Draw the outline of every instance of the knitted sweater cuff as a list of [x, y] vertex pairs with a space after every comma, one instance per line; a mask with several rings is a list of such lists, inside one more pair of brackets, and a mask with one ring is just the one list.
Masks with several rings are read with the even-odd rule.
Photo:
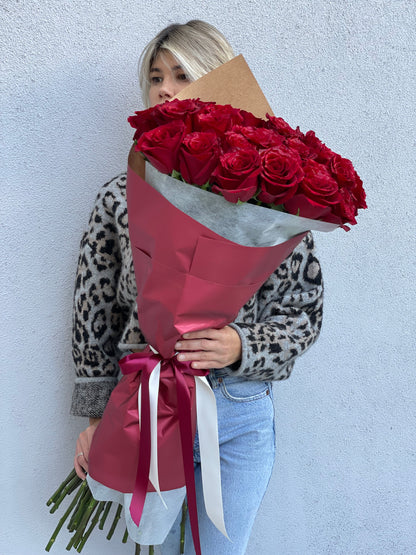
[[93, 418], [101, 418], [112, 391], [118, 382], [117, 378], [106, 377], [104, 378], [77, 378], [75, 384], [72, 399], [71, 410], [71, 414], [77, 416], [83, 416]]
[[294, 365], [294, 360], [286, 361], [278, 365], [271, 355], [266, 352], [259, 351], [259, 346], [265, 341], [260, 338], [256, 331], [260, 324], [241, 324], [231, 323], [230, 325], [238, 334], [241, 340], [242, 352], [241, 360], [229, 367], [233, 376], [244, 376], [247, 380], [278, 381], [287, 379], [290, 375]]

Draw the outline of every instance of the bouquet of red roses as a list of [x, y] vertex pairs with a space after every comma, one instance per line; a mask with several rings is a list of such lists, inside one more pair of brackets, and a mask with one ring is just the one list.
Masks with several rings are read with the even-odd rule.
[[258, 204], [307, 218], [326, 221], [340, 225], [356, 224], [357, 209], [366, 208], [365, 195], [361, 180], [350, 161], [333, 152], [317, 138], [313, 130], [303, 134], [297, 127], [294, 131], [283, 119], [268, 115], [266, 121], [244, 110], [197, 99], [176, 100], [138, 112], [127, 120], [135, 129], [136, 150], [142, 152], [152, 165], [163, 174], [169, 174], [186, 182], [221, 195], [231, 203], [249, 202]]
[[[219, 529], [226, 535], [222, 511], [215, 399], [205, 377], [175, 358], [174, 345], [184, 332], [224, 326], [233, 321], [241, 308], [311, 229], [327, 231], [354, 223], [357, 210], [365, 207], [365, 196], [360, 179], [349, 161], [332, 152], [311, 132], [304, 134], [290, 128], [283, 120], [267, 114], [261, 91], [241, 82], [252, 72], [241, 71], [240, 56], [182, 90], [197, 99], [175, 100], [137, 113], [128, 120], [136, 128], [135, 149], [147, 157], [148, 163], [127, 169], [127, 198], [130, 236], [138, 295], [137, 303], [140, 328], [150, 346], [142, 353], [134, 353], [119, 361], [124, 376], [113, 392], [91, 445], [88, 481], [95, 498], [102, 500], [119, 500], [127, 506], [126, 519], [130, 537], [140, 543], [161, 543], [180, 509], [186, 488], [195, 549], [200, 554], [193, 468], [193, 439], [197, 425], [200, 440], [202, 479], [207, 513]], [[219, 73], [230, 75], [234, 63], [237, 67], [239, 79], [218, 80]], [[207, 99], [193, 93], [199, 84]]]

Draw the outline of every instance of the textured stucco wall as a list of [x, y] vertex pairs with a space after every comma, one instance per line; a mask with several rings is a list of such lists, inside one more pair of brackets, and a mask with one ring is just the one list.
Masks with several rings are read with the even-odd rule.
[[[216, 24], [247, 59], [275, 112], [303, 130], [312, 129], [332, 148], [353, 160], [367, 188], [369, 209], [354, 230], [316, 237], [326, 283], [326, 313], [323, 333], [317, 345], [300, 360], [291, 379], [275, 386], [278, 439], [278, 455], [273, 478], [256, 523], [248, 553], [274, 555], [369, 554], [415, 554], [415, 467], [414, 216], [414, 110], [415, 0], [227, 0], [181, 0], [99, 0], [1, 0], [1, 199], [2, 265], [1, 300], [1, 501], [0, 554], [5, 555], [40, 555], [56, 519], [49, 516], [43, 502], [70, 467], [74, 442], [85, 421], [68, 416], [73, 379], [70, 352], [71, 298], [79, 240], [99, 185], [124, 170], [132, 135], [125, 118], [140, 106], [135, 71], [139, 52], [156, 31], [169, 22], [201, 18]], [[109, 543], [96, 535], [85, 554], [133, 553], [133, 546]], [[63, 537], [54, 548], [56, 555], [66, 553]]]

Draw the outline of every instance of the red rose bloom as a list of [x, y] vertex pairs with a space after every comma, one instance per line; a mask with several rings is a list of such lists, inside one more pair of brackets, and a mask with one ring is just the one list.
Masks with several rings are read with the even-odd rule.
[[355, 201], [353, 197], [347, 188], [342, 188], [339, 193], [340, 193], [340, 203], [335, 208], [334, 212], [341, 217], [343, 221], [354, 225], [357, 223], [355, 217], [358, 213]]
[[332, 150], [331, 150], [317, 137], [313, 131], [308, 131], [305, 135], [302, 140], [312, 150], [313, 155], [310, 157], [316, 159], [317, 162], [328, 163], [334, 154]]
[[285, 210], [289, 213], [303, 217], [313, 219], [319, 219], [330, 222], [342, 224], [340, 217], [336, 221], [332, 218], [328, 218], [331, 214], [331, 206], [321, 204], [313, 200], [302, 193], [296, 194], [284, 204]]
[[338, 203], [340, 199], [338, 185], [336, 181], [331, 175], [325, 165], [320, 164], [313, 160], [308, 160], [303, 167], [305, 176], [300, 185], [300, 189], [309, 197], [324, 205], [332, 205]]
[[162, 125], [154, 129], [143, 134], [138, 141], [135, 147], [135, 150], [142, 152], [154, 167], [161, 172], [169, 175], [174, 169], [178, 170], [177, 153], [185, 131], [185, 124], [179, 120], [175, 120], [167, 124]]
[[257, 191], [258, 185], [258, 176], [260, 172], [260, 158], [258, 153], [255, 149], [251, 148], [247, 150], [240, 149], [228, 152], [220, 156], [220, 163], [217, 167], [212, 176], [211, 183], [213, 184], [212, 191], [223, 195], [226, 200], [230, 202], [237, 203], [238, 201], [245, 202], [254, 196]]
[[308, 160], [303, 167], [305, 176], [299, 186], [297, 194], [284, 203], [284, 208], [290, 213], [313, 219], [319, 218], [341, 224], [341, 220], [338, 216], [338, 205], [341, 199], [337, 182], [333, 178], [326, 167], [313, 160]]
[[264, 203], [282, 204], [294, 195], [298, 188], [299, 182], [303, 179], [304, 173], [301, 166], [301, 160], [297, 152], [283, 146], [266, 150], [261, 153], [261, 173], [260, 184], [261, 190], [257, 198]]
[[217, 136], [214, 132], [194, 132], [185, 136], [179, 150], [179, 171], [185, 182], [201, 186], [207, 183], [213, 171], [218, 164], [219, 148], [219, 142]]
[[335, 154], [331, 159], [329, 163], [329, 168], [332, 174], [335, 178], [340, 186], [341, 189], [346, 188], [351, 196], [356, 208], [365, 208], [367, 207], [365, 199], [366, 198], [364, 190], [362, 186], [362, 182], [349, 159], [344, 158], [337, 154]]
[[358, 175], [354, 169], [355, 179], [355, 185], [350, 189], [349, 189], [351, 193], [354, 198], [358, 209], [366, 209], [367, 207], [366, 198], [366, 194], [363, 187], [363, 183], [361, 179]]
[[189, 115], [191, 115], [201, 110], [206, 104], [202, 102], [198, 99], [185, 99], [183, 100], [175, 99], [173, 100], [164, 102], [164, 103], [156, 105], [154, 108], [161, 116], [167, 120], [174, 119], [183, 119]]
[[225, 140], [222, 141], [222, 146], [224, 151], [234, 150], [239, 148], [248, 150], [252, 148], [252, 146], [248, 140], [240, 133], [233, 130], [225, 133]]
[[276, 132], [275, 130], [263, 128], [263, 127], [258, 128], [250, 126], [240, 127], [242, 126], [237, 126], [233, 129], [240, 133], [254, 145], [259, 148], [269, 148], [276, 147], [282, 144], [283, 140], [283, 136]]
[[154, 108], [150, 108], [142, 111], [136, 111], [134, 116], [130, 116], [128, 119], [129, 124], [136, 129], [134, 136], [134, 140], [138, 140], [141, 136], [144, 133], [155, 128], [162, 123], [156, 119], [154, 115]]
[[175, 99], [170, 101], [165, 101], [164, 103], [156, 105], [154, 108], [155, 112], [154, 117], [160, 121], [160, 124], [167, 123], [173, 120], [182, 120], [185, 124], [187, 134], [193, 131], [193, 116], [200, 111], [203, 107], [207, 106], [207, 103], [203, 103], [198, 99], [185, 99], [183, 100]]
[[345, 186], [348, 188], [352, 188], [355, 184], [355, 171], [352, 164], [350, 160], [344, 158], [337, 154], [334, 154], [330, 160], [328, 166], [332, 174], [338, 182], [341, 187]]
[[266, 125], [270, 129], [274, 129], [280, 134], [286, 137], [293, 137], [301, 135], [298, 127], [295, 131], [283, 118], [273, 116], [266, 114], [268, 121]]
[[242, 125], [245, 126], [249, 126], [258, 128], [266, 126], [266, 122], [262, 119], [255, 116], [250, 112], [248, 112], [244, 110], [240, 110], [240, 115], [242, 116], [243, 120]]
[[193, 121], [196, 131], [215, 131], [219, 134], [222, 134], [231, 129], [235, 125], [240, 124], [244, 121], [239, 109], [236, 109], [229, 105], [218, 105], [210, 104], [194, 115]]
[[297, 151], [303, 161], [304, 160], [315, 157], [309, 146], [304, 143], [301, 138], [292, 137], [285, 140], [285, 143], [288, 147]]

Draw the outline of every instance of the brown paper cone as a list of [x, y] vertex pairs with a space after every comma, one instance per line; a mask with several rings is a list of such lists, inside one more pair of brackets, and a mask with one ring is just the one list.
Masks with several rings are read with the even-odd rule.
[[175, 97], [179, 99], [199, 98], [203, 101], [213, 101], [221, 105], [229, 104], [235, 108], [246, 110], [261, 118], [265, 118], [266, 113], [273, 115], [272, 110], [260, 87], [243, 56], [240, 54], [231, 60], [208, 73], [181, 90]]

